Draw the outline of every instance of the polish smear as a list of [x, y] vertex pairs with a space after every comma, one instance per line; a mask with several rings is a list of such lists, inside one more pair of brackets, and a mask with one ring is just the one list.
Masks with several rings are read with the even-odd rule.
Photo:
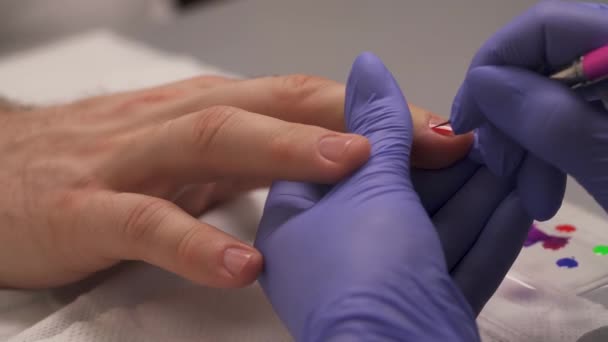
[[564, 237], [551, 235], [546, 233], [541, 230], [535, 225], [533, 224], [524, 243], [524, 247], [529, 247], [537, 243], [541, 243], [544, 249], [554, 250], [558, 250], [564, 247], [568, 244], [570, 237]]
[[606, 245], [597, 245], [593, 248], [593, 252], [598, 255], [603, 256], [608, 255], [608, 246]]
[[556, 265], [559, 267], [570, 268], [574, 268], [578, 267], [578, 263], [573, 256], [569, 258], [562, 258], [556, 261]]
[[576, 231], [577, 230], [575, 226], [568, 224], [564, 224], [560, 225], [557, 225], [555, 229], [560, 232], [565, 233], [571, 233]]

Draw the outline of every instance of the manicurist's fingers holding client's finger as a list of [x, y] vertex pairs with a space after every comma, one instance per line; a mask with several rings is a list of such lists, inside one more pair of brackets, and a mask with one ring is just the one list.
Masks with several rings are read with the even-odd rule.
[[411, 179], [410, 160], [414, 129], [410, 111], [397, 83], [381, 61], [369, 52], [359, 56], [353, 65], [347, 86], [345, 114], [348, 131], [367, 137], [372, 145], [371, 156], [365, 165], [339, 183], [329, 186], [303, 182], [274, 182], [269, 194], [255, 244], [265, 255], [265, 266], [260, 282], [276, 311], [297, 341], [479, 341], [471, 307], [448, 273], [440, 240], [432, 221], [419, 198]]

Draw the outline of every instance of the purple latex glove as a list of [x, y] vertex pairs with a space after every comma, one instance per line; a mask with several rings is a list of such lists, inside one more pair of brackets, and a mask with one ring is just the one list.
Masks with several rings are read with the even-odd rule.
[[348, 131], [366, 136], [372, 144], [372, 154], [368, 163], [346, 180], [334, 186], [323, 186], [305, 183], [277, 182], [271, 188], [255, 244], [264, 255], [266, 267], [259, 281], [278, 314], [297, 341], [345, 341], [366, 340], [423, 341], [479, 341], [472, 310], [448, 274], [441, 245], [434, 227], [413, 187], [410, 177], [409, 160], [413, 131], [409, 109], [397, 83], [379, 59], [368, 52], [358, 57], [352, 68], [347, 85], [345, 113]]
[[450, 275], [465, 296], [475, 314], [479, 313], [501, 282], [517, 256], [526, 238], [532, 222], [514, 188], [514, 177], [499, 177], [494, 175], [484, 166], [474, 162], [469, 159], [465, 159], [448, 168], [439, 170], [412, 170], [412, 181], [425, 209], [432, 220], [440, 239]]
[[[589, 103], [582, 95], [546, 76], [568, 65], [580, 56], [608, 43], [608, 13], [606, 5], [571, 2], [552, 1], [542, 2], [508, 24], [483, 45], [473, 60], [469, 71], [454, 102], [451, 120], [455, 132], [464, 132], [477, 128], [476, 150], [479, 156], [496, 174], [508, 174], [516, 171], [518, 179], [517, 190], [526, 208], [536, 219], [546, 219], [554, 215], [562, 201], [565, 185], [565, 173], [571, 174], [598, 202], [604, 209], [608, 211], [608, 112], [597, 103]], [[595, 87], [595, 91], [607, 91], [605, 82]]]

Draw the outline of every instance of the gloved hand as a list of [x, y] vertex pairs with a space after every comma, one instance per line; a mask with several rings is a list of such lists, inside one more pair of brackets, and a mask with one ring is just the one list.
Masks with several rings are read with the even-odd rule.
[[582, 55], [608, 43], [608, 13], [606, 5], [571, 2], [550, 1], [541, 3], [514, 20], [486, 42], [474, 58], [465, 80], [454, 102], [451, 119], [454, 130], [461, 133], [477, 128], [477, 149], [480, 158], [497, 174], [509, 174], [516, 170], [518, 180], [517, 189], [524, 205], [536, 219], [550, 218], [560, 206], [565, 186], [565, 173], [571, 174], [598, 202], [604, 209], [608, 211], [608, 112], [597, 103], [589, 103], [579, 94], [568, 87], [548, 78], [548, 75], [568, 65]]
[[335, 186], [328, 186], [291, 182], [277, 182], [271, 188], [255, 244], [265, 257], [265, 267], [260, 282], [274, 307], [295, 338], [302, 341], [357, 340], [434, 341], [470, 341], [479, 340], [472, 311], [448, 274], [439, 240], [433, 225], [412, 185], [409, 168], [409, 159], [412, 140], [412, 123], [408, 107], [395, 80], [377, 57], [364, 53], [355, 60], [347, 85], [345, 112], [348, 130], [366, 136], [372, 144], [372, 155], [368, 163], [350, 177]]
[[440, 239], [450, 275], [465, 296], [475, 314], [479, 313], [498, 287], [519, 253], [528, 233], [532, 220], [524, 208], [514, 187], [514, 177], [499, 177], [492, 174], [487, 168], [467, 159], [449, 168], [440, 170], [412, 170], [412, 181], [427, 212], [431, 217]]

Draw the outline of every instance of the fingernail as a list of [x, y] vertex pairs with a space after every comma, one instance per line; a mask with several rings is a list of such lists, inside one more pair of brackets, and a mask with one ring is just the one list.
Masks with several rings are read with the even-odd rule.
[[244, 249], [238, 248], [230, 248], [224, 251], [224, 266], [232, 276], [236, 277], [240, 276], [240, 275], [253, 256], [252, 252]]
[[450, 124], [443, 125], [438, 127], [434, 127], [446, 121], [442, 119], [436, 119], [434, 118], [429, 121], [429, 128], [436, 133], [445, 136], [454, 136], [454, 133], [452, 128]]
[[321, 139], [318, 146], [320, 154], [325, 158], [331, 161], [336, 162], [340, 161], [348, 147], [352, 141], [354, 137], [347, 135], [333, 135], [331, 136], [327, 136]]

